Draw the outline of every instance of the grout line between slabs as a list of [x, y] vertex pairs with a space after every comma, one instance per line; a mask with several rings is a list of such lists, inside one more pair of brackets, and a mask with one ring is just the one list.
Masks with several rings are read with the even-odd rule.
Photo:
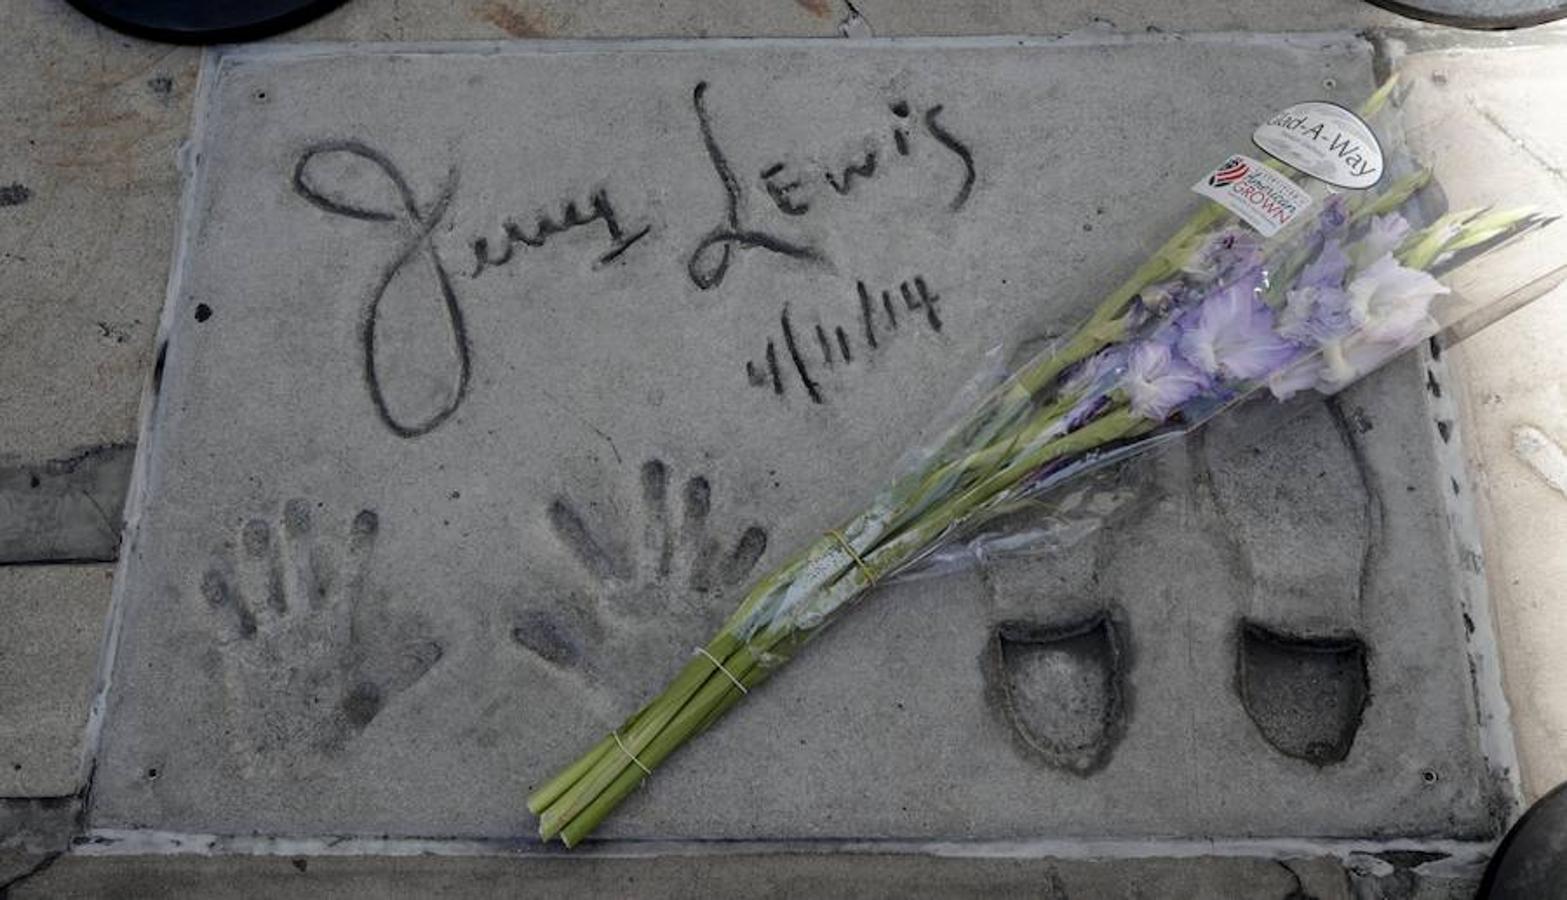
[[190, 135], [177, 154], [183, 181], [166, 292], [154, 343], [157, 360], [144, 383], [139, 405], [136, 449], [122, 517], [122, 531], [92, 699], [89, 708], [78, 777], [83, 790], [83, 817], [90, 817], [92, 787], [102, 743], [104, 722], [123, 625], [127, 576], [138, 555], [140, 522], [154, 454], [154, 414], [170, 339], [190, 257], [193, 225], [204, 183], [203, 155], [207, 117], [217, 79], [216, 53], [204, 50], [194, 98]]
[[530, 838], [388, 838], [325, 836], [224, 835], [133, 829], [94, 829], [78, 841], [71, 851], [73, 855], [104, 857], [160, 855], [167, 856], [487, 857], [632, 859], [666, 856], [715, 857], [768, 854], [817, 854], [926, 856], [939, 858], [1121, 860], [1218, 857], [1272, 859], [1337, 858], [1345, 862], [1391, 853], [1421, 853], [1441, 857], [1421, 866], [1424, 874], [1471, 874], [1486, 862], [1495, 845], [1491, 842], [1412, 838], [1356, 839], [1267, 838], [1245, 839], [1153, 839], [1050, 838], [978, 841], [826, 839], [806, 840], [685, 840], [617, 839], [591, 841], [571, 851]]

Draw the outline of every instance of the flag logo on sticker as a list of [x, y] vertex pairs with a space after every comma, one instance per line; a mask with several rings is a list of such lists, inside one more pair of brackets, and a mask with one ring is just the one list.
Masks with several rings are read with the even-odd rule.
[[1209, 187], [1220, 187], [1234, 183], [1244, 177], [1249, 170], [1249, 166], [1243, 157], [1233, 155], [1208, 178]]

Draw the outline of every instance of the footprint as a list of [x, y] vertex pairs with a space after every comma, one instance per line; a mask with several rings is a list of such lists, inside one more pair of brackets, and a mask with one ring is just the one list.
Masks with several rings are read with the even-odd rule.
[[199, 590], [217, 625], [235, 750], [249, 775], [275, 775], [320, 765], [364, 731], [388, 704], [427, 674], [444, 651], [420, 616], [389, 614], [386, 595], [372, 592], [367, 580], [381, 526], [372, 510], [359, 511], [342, 537], [321, 534], [316, 517], [320, 505], [296, 498], [287, 501], [278, 520], [251, 519], [215, 555], [202, 577]]
[[1214, 537], [1232, 548], [1253, 585], [1250, 597], [1241, 598], [1243, 614], [1299, 630], [1340, 631], [1358, 622], [1363, 576], [1371, 561], [1381, 512], [1347, 421], [1330, 399], [1288, 404], [1248, 404], [1226, 413], [1199, 432], [1200, 462], [1207, 469], [1199, 478], [1218, 513]]
[[989, 696], [1028, 753], [1051, 766], [1087, 777], [1104, 767], [1124, 731], [1126, 654], [1120, 626], [1102, 610], [1074, 623], [1056, 626], [1013, 620], [996, 625], [986, 655], [985, 672]]
[[[1382, 511], [1356, 441], [1355, 428], [1375, 427], [1363, 419], [1353, 427], [1333, 398], [1300, 404], [1252, 404], [1222, 416], [1208, 427], [1200, 443], [1208, 474], [1197, 481], [1206, 488], [1218, 513], [1209, 534], [1232, 551], [1250, 595], [1239, 598], [1241, 624], [1237, 687], [1248, 715], [1269, 744], [1283, 754], [1321, 766], [1344, 760], [1354, 740], [1369, 695], [1365, 643], [1354, 633], [1360, 623], [1363, 585], [1374, 562]], [[1350, 635], [1321, 638], [1301, 635]]]
[[1311, 638], [1286, 634], [1248, 620], [1240, 628], [1237, 681], [1245, 710], [1269, 744], [1286, 755], [1322, 766], [1342, 761], [1348, 756], [1370, 697], [1366, 647], [1358, 636]]
[[664, 642], [641, 642], [641, 647], [621, 646], [617, 638], [656, 628], [672, 640], [693, 643], [716, 623], [713, 619], [749, 580], [768, 545], [768, 532], [760, 526], [749, 525], [728, 541], [715, 537], [711, 528], [713, 487], [705, 476], [692, 475], [676, 486], [665, 462], [651, 458], [640, 467], [634, 491], [641, 510], [639, 522], [606, 522], [565, 493], [552, 499], [543, 512], [548, 526], [584, 579], [571, 586], [529, 586], [530, 597], [512, 617], [512, 640], [546, 663], [603, 677], [637, 667], [634, 658]]

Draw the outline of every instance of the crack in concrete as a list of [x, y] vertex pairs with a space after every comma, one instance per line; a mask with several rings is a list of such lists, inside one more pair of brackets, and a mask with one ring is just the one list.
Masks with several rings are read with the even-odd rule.
[[1471, 97], [1466, 96], [1466, 102], [1488, 123], [1515, 145], [1532, 160], [1560, 181], [1567, 182], [1567, 171], [1554, 164], [1517, 135], [1492, 112], [1479, 104]]
[[79, 488], [78, 492], [83, 496], [96, 512], [100, 518], [105, 528], [105, 535], [117, 544], [119, 540], [119, 532], [106, 512], [94, 497], [85, 490]]
[[11, 895], [12, 890], [47, 870], [66, 854], [63, 850], [47, 854], [29, 868], [0, 884], [0, 900], [7, 900]]

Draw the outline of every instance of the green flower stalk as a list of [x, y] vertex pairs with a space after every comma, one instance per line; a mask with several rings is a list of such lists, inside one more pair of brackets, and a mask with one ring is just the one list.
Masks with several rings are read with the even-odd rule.
[[[1160, 435], [1187, 430], [1226, 406], [1267, 387], [1282, 397], [1307, 386], [1335, 389], [1435, 329], [1429, 306], [1446, 289], [1424, 272], [1458, 251], [1481, 250], [1536, 223], [1530, 211], [1452, 213], [1415, 232], [1399, 214], [1430, 178], [1423, 170], [1387, 183], [1380, 191], [1348, 196], [1306, 179], [1316, 210], [1264, 242], [1242, 229], [1220, 205], [1208, 203], [1102, 302], [1068, 341], [1023, 365], [935, 442], [916, 467], [893, 480], [858, 515], [830, 530], [752, 585], [728, 620], [657, 696], [527, 799], [543, 837], [574, 846], [586, 837], [677, 748], [713, 724], [789, 659], [836, 615], [892, 577], [912, 571], [937, 549], [982, 533], [987, 524], [1088, 470], [1151, 446]], [[1378, 112], [1391, 96], [1391, 81], [1366, 101], [1362, 114]]]

